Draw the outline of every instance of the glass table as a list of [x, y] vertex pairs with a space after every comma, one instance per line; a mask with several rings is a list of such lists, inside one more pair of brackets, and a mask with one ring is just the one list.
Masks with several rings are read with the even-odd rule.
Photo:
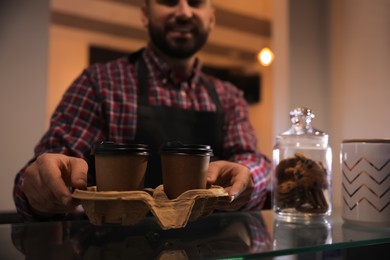
[[[88, 218], [59, 222], [21, 223], [0, 224], [0, 259], [260, 259], [345, 259], [347, 254], [353, 255], [352, 249], [368, 252], [369, 247], [374, 247], [376, 255], [381, 249], [389, 260], [387, 250], [390, 246], [390, 228], [371, 228], [354, 226], [344, 222], [336, 213], [326, 221], [307, 224], [289, 223], [276, 219], [271, 209], [258, 212], [215, 213], [193, 222], [189, 222], [185, 228], [163, 230], [153, 217], [146, 217], [139, 223], [133, 226], [123, 226], [112, 224], [107, 224], [96, 226], [89, 223]], [[309, 258], [299, 257], [312, 254]], [[360, 257], [361, 252], [357, 251]]]

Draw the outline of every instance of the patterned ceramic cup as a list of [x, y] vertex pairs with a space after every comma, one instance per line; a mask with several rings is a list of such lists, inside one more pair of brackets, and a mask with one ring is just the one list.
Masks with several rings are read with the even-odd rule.
[[342, 187], [343, 209], [343, 219], [347, 222], [360, 225], [369, 226], [390, 226], [390, 139], [353, 139], [349, 140], [344, 140], [341, 145], [341, 151]]

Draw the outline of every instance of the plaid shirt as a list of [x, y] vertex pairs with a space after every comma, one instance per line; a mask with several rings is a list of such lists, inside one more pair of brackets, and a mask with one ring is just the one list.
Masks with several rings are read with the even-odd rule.
[[[30, 162], [43, 153], [58, 153], [83, 158], [87, 158], [94, 143], [106, 140], [121, 143], [131, 142], [135, 138], [137, 117], [137, 75], [136, 64], [129, 63], [128, 56], [106, 63], [94, 64], [83, 71], [66, 92], [51, 118], [50, 127], [35, 148], [35, 156]], [[240, 163], [247, 166], [251, 172], [255, 187], [251, 200], [244, 209], [254, 209], [262, 206], [270, 172], [270, 163], [268, 159], [257, 151], [257, 139], [248, 119], [247, 105], [240, 90], [230, 84], [203, 73], [199, 60], [196, 61], [191, 76], [185, 79], [177, 77], [172, 71], [168, 64], [159, 58], [148, 46], [141, 54], [146, 63], [149, 71], [149, 105], [175, 107], [198, 111], [216, 111], [216, 107], [211, 100], [203, 82], [212, 82], [220, 99], [225, 114], [222, 159]], [[15, 176], [14, 199], [18, 212], [28, 220], [38, 219], [32, 212], [27, 200], [20, 188], [23, 178], [24, 168]]]

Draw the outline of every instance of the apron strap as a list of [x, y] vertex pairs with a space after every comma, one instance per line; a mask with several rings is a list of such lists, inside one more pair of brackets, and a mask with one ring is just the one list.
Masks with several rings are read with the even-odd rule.
[[219, 98], [215, 88], [214, 86], [215, 85], [210, 82], [206, 82], [201, 76], [200, 81], [206, 85], [206, 89], [208, 90], [208, 93], [211, 99], [214, 103], [216, 106], [216, 110], [219, 111], [223, 111], [222, 105]]
[[137, 89], [138, 97], [138, 104], [147, 105], [148, 105], [148, 88], [146, 82], [150, 81], [149, 80], [148, 75], [148, 69], [145, 61], [142, 56], [144, 49], [141, 49], [131, 54], [130, 54], [128, 58], [130, 63], [135, 63], [135, 69], [137, 72], [137, 79], [138, 91]]

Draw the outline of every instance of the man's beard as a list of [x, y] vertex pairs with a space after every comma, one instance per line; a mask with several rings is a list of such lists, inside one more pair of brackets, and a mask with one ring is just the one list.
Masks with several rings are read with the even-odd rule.
[[153, 45], [164, 54], [173, 58], [184, 59], [188, 58], [192, 56], [202, 48], [205, 44], [208, 38], [208, 31], [204, 30], [200, 30], [199, 28], [194, 28], [191, 32], [193, 35], [193, 39], [177, 38], [175, 40], [169, 41], [167, 38], [167, 33], [170, 29], [166, 27], [162, 29], [156, 26], [149, 22], [148, 31]]

